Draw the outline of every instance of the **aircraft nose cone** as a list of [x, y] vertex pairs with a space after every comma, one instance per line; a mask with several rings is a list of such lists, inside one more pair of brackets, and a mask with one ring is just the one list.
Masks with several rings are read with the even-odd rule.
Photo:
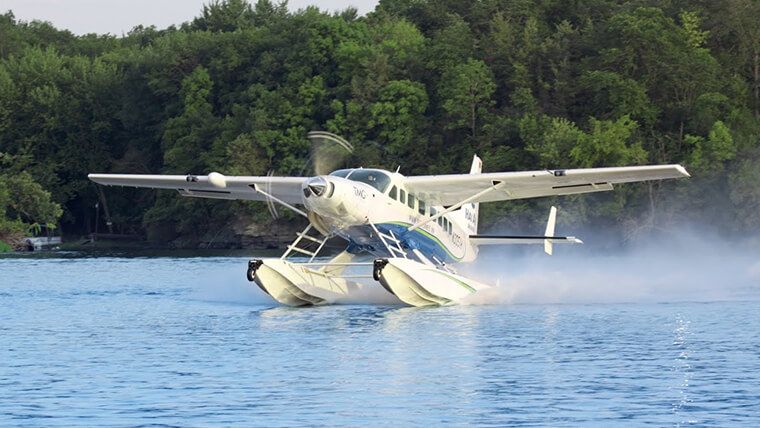
[[328, 186], [327, 181], [322, 177], [315, 177], [307, 180], [306, 186], [310, 192], [314, 195], [318, 197], [323, 196]]

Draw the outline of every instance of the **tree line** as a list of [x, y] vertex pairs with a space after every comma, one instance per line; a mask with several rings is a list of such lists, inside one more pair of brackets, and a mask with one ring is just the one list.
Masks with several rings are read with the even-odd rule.
[[362, 18], [351, 8], [333, 14], [311, 7], [294, 12], [269, 0], [211, 0], [193, 21], [163, 29], [139, 26], [122, 36], [89, 34], [80, 37], [42, 21], [21, 22], [9, 10], [0, 19], [0, 236], [18, 232], [33, 223], [59, 224], [64, 233], [75, 235], [95, 231], [95, 207], [107, 203], [114, 233], [146, 234], [152, 239], [200, 241], [226, 224], [270, 221], [265, 204], [187, 199], [170, 192], [110, 188], [104, 193], [86, 179], [87, 172], [199, 174], [215, 170], [229, 175], [308, 174], [309, 143], [305, 137], [309, 130], [329, 130], [357, 144], [347, 163], [421, 174], [466, 172], [474, 152], [484, 159], [484, 171], [498, 171], [682, 163], [692, 174], [692, 180], [624, 186], [603, 194], [485, 204], [480, 224], [514, 230], [539, 223], [552, 203], [562, 205], [561, 222], [614, 228], [627, 237], [686, 221], [716, 225], [727, 235], [758, 233], [760, 221], [760, 0], [638, 0], [536, 1], [381, 0], [375, 10]]

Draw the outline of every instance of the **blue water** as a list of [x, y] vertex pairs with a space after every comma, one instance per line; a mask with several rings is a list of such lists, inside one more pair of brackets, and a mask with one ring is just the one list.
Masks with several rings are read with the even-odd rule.
[[760, 421], [760, 298], [692, 303], [687, 301], [610, 303], [569, 303], [476, 305], [419, 309], [371, 303], [307, 308], [282, 308], [245, 280], [246, 257], [171, 258], [55, 257], [0, 259], [0, 426], [11, 426], [553, 426], [757, 426]]

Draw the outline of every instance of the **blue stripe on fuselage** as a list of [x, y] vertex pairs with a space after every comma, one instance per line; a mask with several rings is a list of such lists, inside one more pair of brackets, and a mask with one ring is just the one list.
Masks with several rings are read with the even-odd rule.
[[[398, 222], [376, 224], [377, 229], [384, 234], [388, 235], [392, 234], [402, 242], [402, 248], [405, 252], [409, 249], [417, 249], [430, 259], [434, 257], [443, 262], [450, 263], [459, 261], [462, 257], [457, 257], [437, 238], [433, 235], [420, 229], [410, 232], [406, 231], [411, 224]], [[388, 252], [381, 240], [374, 232], [372, 225], [353, 226], [345, 233], [338, 233], [352, 243], [378, 257], [392, 257], [397, 256]]]

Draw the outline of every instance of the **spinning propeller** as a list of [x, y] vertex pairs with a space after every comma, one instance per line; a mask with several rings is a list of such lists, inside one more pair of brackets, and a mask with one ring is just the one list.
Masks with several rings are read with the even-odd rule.
[[[311, 143], [310, 153], [303, 166], [299, 174], [301, 176], [312, 175], [317, 176], [326, 175], [335, 170], [345, 165], [351, 154], [354, 154], [354, 147], [351, 143], [339, 136], [329, 132], [323, 131], [312, 131], [307, 134], [307, 138]], [[270, 215], [274, 219], [278, 219], [279, 215], [275, 201], [267, 195], [266, 202]], [[267, 194], [271, 196], [271, 182], [267, 181], [264, 189]], [[275, 170], [269, 170], [266, 176], [271, 177], [275, 175]]]
[[307, 138], [311, 144], [311, 153], [302, 171], [306, 170], [309, 163], [311, 164], [314, 176], [326, 175], [344, 165], [348, 158], [354, 151], [354, 145], [337, 135], [324, 131], [312, 131], [307, 134]]

